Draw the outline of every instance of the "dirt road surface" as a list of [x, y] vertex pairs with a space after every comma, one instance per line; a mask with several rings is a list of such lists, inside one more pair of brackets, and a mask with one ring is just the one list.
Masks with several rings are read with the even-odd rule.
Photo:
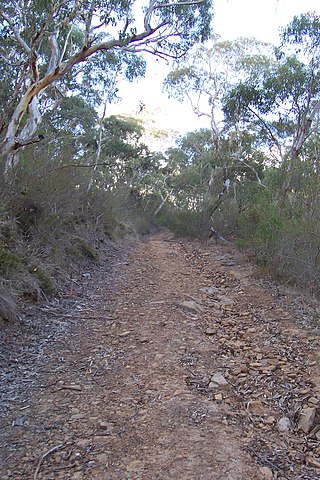
[[318, 403], [320, 398], [319, 352], [319, 327], [316, 316], [307, 313], [307, 298], [295, 296], [294, 290], [284, 289], [258, 277], [255, 268], [247, 263], [228, 245], [202, 245], [196, 242], [178, 242], [167, 233], [161, 233], [135, 245], [125, 252], [113, 252], [114, 261], [89, 272], [82, 272], [71, 290], [35, 309], [30, 306], [19, 325], [2, 331], [1, 372], [0, 480], [63, 480], [179, 480], [320, 479], [320, 427]]

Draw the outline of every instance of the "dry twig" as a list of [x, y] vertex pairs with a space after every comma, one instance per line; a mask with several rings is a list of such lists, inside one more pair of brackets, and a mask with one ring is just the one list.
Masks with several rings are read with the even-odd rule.
[[66, 445], [65, 444], [61, 444], [54, 447], [53, 447], [46, 452], [40, 457], [35, 471], [34, 474], [33, 480], [37, 480], [37, 477], [40, 470], [41, 465], [46, 458], [51, 454], [66, 447]]

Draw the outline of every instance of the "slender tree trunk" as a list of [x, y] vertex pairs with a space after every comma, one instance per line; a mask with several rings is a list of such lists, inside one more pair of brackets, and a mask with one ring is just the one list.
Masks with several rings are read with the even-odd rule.
[[301, 150], [305, 142], [310, 134], [311, 128], [313, 121], [318, 114], [320, 109], [320, 100], [318, 100], [312, 109], [309, 115], [306, 113], [304, 118], [299, 126], [297, 134], [292, 147], [286, 174], [282, 187], [279, 207], [283, 207], [288, 193], [292, 186], [292, 181], [293, 175], [299, 156]]
[[162, 201], [155, 211], [152, 216], [155, 217], [158, 215], [168, 200], [172, 192], [170, 192], [167, 196], [162, 198]]
[[99, 131], [98, 144], [97, 151], [95, 159], [93, 159], [92, 164], [93, 164], [92, 169], [91, 175], [89, 180], [87, 188], [88, 193], [91, 189], [94, 182], [95, 173], [97, 169], [97, 164], [99, 164], [100, 160], [102, 143], [103, 127], [103, 121], [105, 117], [106, 112], [107, 100], [105, 100], [104, 105], [103, 113], [99, 121]]

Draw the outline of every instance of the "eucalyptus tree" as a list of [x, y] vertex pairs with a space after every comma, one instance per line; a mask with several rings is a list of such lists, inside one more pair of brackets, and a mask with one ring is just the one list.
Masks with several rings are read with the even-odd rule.
[[144, 177], [154, 170], [157, 166], [157, 162], [153, 162], [153, 157], [148, 147], [141, 140], [144, 130], [142, 123], [136, 118], [113, 115], [104, 119], [103, 124], [100, 160], [107, 169], [101, 177], [107, 176], [106, 183], [106, 188], [112, 188], [118, 184], [122, 184], [129, 188], [139, 190], [144, 181]]
[[80, 82], [85, 79], [97, 86], [105, 81], [104, 73], [112, 70], [112, 61], [115, 57], [127, 63], [127, 76], [134, 76], [138, 72], [143, 73], [144, 64], [142, 60], [131, 60], [145, 52], [164, 58], [176, 58], [184, 54], [195, 41], [204, 40], [209, 36], [211, 15], [211, 0], [151, 0], [147, 1], [129, 0], [86, 0], [82, 2], [75, 0], [44, 0], [40, 2], [5, 0], [1, 3], [0, 14], [2, 21], [0, 28], [1, 45], [0, 50], [0, 76], [3, 88], [0, 98], [3, 114], [0, 124], [1, 145], [0, 152], [8, 169], [13, 158], [10, 154], [27, 145], [40, 141], [42, 137], [38, 135], [44, 108], [51, 103], [51, 108], [60, 103], [62, 98], [69, 95], [71, 90], [85, 93]]
[[276, 149], [278, 160], [284, 165], [284, 177], [281, 194], [281, 205], [292, 186], [293, 174], [303, 147], [307, 139], [317, 131], [320, 102], [320, 17], [314, 13], [310, 13], [294, 17], [293, 21], [281, 31], [281, 46], [275, 50], [274, 60], [268, 63], [260, 64], [253, 77], [239, 83], [229, 91], [225, 98], [224, 110], [228, 120], [243, 128], [253, 127], [261, 133], [262, 140], [272, 148]]
[[[260, 156], [253, 153], [258, 146], [259, 136], [253, 132], [247, 135], [244, 131], [227, 122], [223, 111], [224, 99], [236, 84], [243, 78], [253, 79], [258, 66], [268, 64], [271, 51], [271, 45], [253, 39], [241, 38], [234, 41], [221, 41], [218, 36], [214, 36], [203, 45], [196, 45], [187, 58], [181, 61], [178, 68], [169, 73], [165, 82], [165, 87], [169, 94], [182, 101], [187, 99], [190, 103], [196, 116], [207, 117], [211, 132], [211, 146], [207, 161], [206, 185], [203, 184], [203, 195], [208, 198], [218, 198], [214, 205], [221, 204], [221, 192], [226, 193], [228, 189], [226, 185], [233, 185], [237, 182], [248, 178], [261, 184], [261, 162], [255, 161]], [[250, 145], [252, 151], [247, 151]], [[247, 171], [246, 175], [242, 174]]]
[[212, 142], [214, 147], [218, 149], [219, 141], [225, 129], [223, 110], [223, 98], [238, 81], [245, 76], [249, 76], [253, 66], [248, 60], [253, 54], [257, 58], [262, 58], [262, 54], [267, 52], [271, 49], [267, 44], [259, 42], [255, 39], [241, 38], [234, 41], [223, 41], [216, 35], [203, 44], [197, 44], [191, 51], [189, 55], [180, 62], [177, 68], [169, 73], [165, 81], [165, 88], [170, 96], [177, 98], [181, 101], [187, 100], [198, 117], [207, 117], [212, 133]]

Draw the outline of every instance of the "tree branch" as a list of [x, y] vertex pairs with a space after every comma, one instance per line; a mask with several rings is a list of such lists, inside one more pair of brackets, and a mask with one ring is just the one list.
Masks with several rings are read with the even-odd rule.
[[247, 107], [247, 108], [259, 121], [266, 130], [270, 136], [274, 143], [276, 145], [281, 158], [282, 158], [282, 152], [281, 147], [277, 139], [270, 128], [267, 124], [255, 110], [248, 106]]
[[56, 67], [58, 63], [59, 59], [59, 51], [57, 39], [58, 35], [58, 31], [51, 33], [49, 36], [49, 43], [51, 51], [50, 61], [49, 62], [47, 70], [47, 74], [48, 74], [53, 71]]
[[184, 6], [188, 6], [199, 5], [205, 3], [205, 0], [193, 0], [195, 1], [189, 0], [191, 1], [185, 1], [172, 3], [160, 4], [155, 6], [153, 10], [157, 9], [169, 7]]
[[29, 54], [31, 53], [31, 49], [29, 45], [24, 41], [20, 34], [18, 30], [13, 24], [8, 16], [1, 10], [0, 11], [0, 16], [8, 23], [14, 34], [16, 39], [20, 45], [27, 54]]

